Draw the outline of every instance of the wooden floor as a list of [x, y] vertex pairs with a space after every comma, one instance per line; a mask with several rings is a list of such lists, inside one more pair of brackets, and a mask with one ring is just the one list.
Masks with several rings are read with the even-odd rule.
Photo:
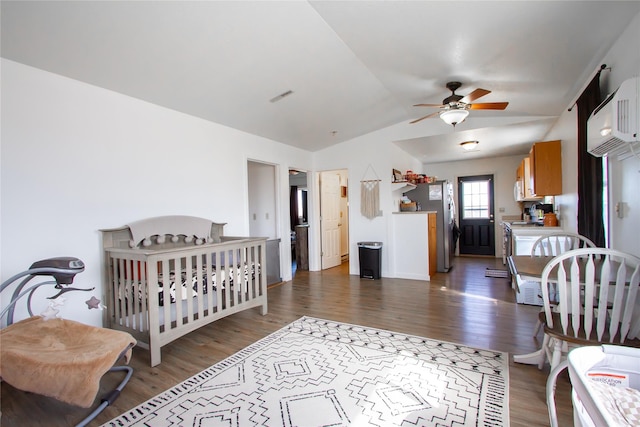
[[[515, 354], [533, 351], [541, 344], [531, 336], [539, 308], [516, 304], [508, 279], [485, 277], [485, 268], [504, 268], [500, 259], [457, 257], [450, 273], [438, 273], [430, 282], [395, 279], [368, 280], [348, 275], [348, 264], [320, 272], [296, 271], [293, 281], [271, 287], [268, 292], [269, 314], [263, 317], [254, 309], [227, 317], [173, 342], [162, 349], [162, 363], [154, 368], [149, 368], [149, 353], [142, 349], [135, 349], [131, 366], [135, 368], [134, 376], [113, 406], [107, 408], [91, 425], [99, 425], [184, 380], [298, 318], [305, 315], [385, 329]], [[44, 397], [22, 392], [2, 382], [1, 399], [1, 426], [63, 426], [76, 424], [90, 411], [69, 406]], [[545, 396], [545, 383], [550, 368], [540, 371], [534, 366], [521, 365], [510, 362], [510, 410], [511, 426], [549, 426]], [[557, 392], [560, 426], [573, 425], [568, 376], [562, 376], [559, 381]], [[105, 390], [116, 381], [106, 376], [102, 385]]]

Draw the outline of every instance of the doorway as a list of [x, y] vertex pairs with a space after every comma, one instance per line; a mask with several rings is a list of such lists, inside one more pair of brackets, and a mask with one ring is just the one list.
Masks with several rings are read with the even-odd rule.
[[348, 170], [336, 170], [319, 172], [320, 198], [320, 220], [321, 252], [321, 269], [323, 270], [337, 266], [349, 259], [349, 233], [348, 210]]
[[291, 256], [291, 261], [292, 276], [294, 276], [297, 270], [309, 270], [308, 245], [308, 193], [307, 172], [299, 169], [289, 169], [289, 189], [290, 193], [289, 198]]
[[267, 285], [282, 281], [280, 255], [281, 240], [278, 235], [277, 184], [277, 169], [276, 165], [255, 161], [247, 160], [247, 169], [248, 198], [249, 220], [249, 235], [255, 237], [267, 237], [266, 246], [267, 268]]
[[494, 209], [494, 175], [477, 175], [477, 176], [458, 177], [459, 218], [460, 222], [459, 253], [463, 255], [486, 255], [495, 256], [495, 232]]

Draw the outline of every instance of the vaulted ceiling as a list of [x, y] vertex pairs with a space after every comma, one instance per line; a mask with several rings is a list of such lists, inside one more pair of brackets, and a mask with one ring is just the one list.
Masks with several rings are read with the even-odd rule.
[[[605, 53], [640, 10], [640, 1], [301, 1], [1, 1], [1, 52], [3, 57], [306, 150], [314, 151], [388, 127], [389, 140], [426, 162], [460, 159], [459, 142], [468, 139], [481, 140], [479, 156], [520, 153], [544, 136], [559, 114], [572, 102]], [[451, 93], [444, 85], [452, 80], [463, 82], [456, 94], [465, 95], [479, 87], [492, 91], [477, 102], [509, 101], [506, 110], [472, 111], [468, 119], [454, 128], [435, 117], [409, 124], [413, 120], [438, 109], [412, 106], [419, 103], [439, 104]]]

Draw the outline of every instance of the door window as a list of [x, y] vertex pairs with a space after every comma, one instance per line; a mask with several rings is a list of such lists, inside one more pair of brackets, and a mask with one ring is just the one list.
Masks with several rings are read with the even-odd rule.
[[489, 202], [490, 192], [490, 180], [483, 180], [481, 181], [462, 182], [463, 208], [462, 214], [464, 219], [488, 219], [490, 214], [490, 206]]

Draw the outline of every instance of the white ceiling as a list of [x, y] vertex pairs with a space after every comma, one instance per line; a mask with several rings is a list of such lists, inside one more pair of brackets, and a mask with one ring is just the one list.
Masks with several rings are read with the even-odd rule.
[[[543, 137], [558, 115], [571, 103], [608, 49], [640, 10], [640, 2], [590, 1], [241, 1], [61, 1], [1, 1], [1, 56], [303, 149], [313, 151], [384, 128], [392, 130], [391, 140], [426, 163], [464, 158], [526, 153], [531, 143]], [[450, 93], [444, 84], [453, 79], [463, 83], [457, 94], [464, 95], [479, 87], [493, 91], [477, 102], [509, 101], [505, 111], [472, 111], [468, 119], [454, 129], [435, 117], [412, 125], [408, 122], [436, 110], [412, 105], [418, 103], [440, 103]], [[478, 152], [463, 154], [458, 144], [465, 139], [479, 139]], [[294, 93], [274, 103], [269, 100], [289, 90]]]

